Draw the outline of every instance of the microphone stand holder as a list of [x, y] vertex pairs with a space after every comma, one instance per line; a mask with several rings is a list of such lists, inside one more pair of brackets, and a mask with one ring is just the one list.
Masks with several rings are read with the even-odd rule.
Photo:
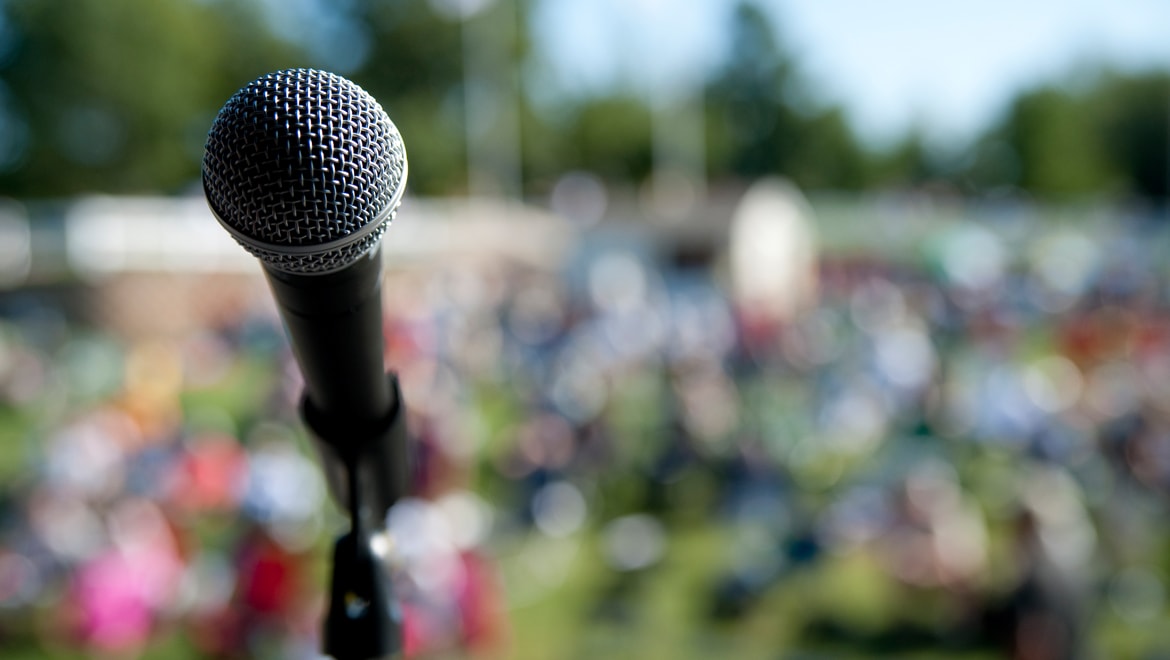
[[350, 521], [350, 530], [337, 539], [334, 546], [329, 607], [323, 629], [323, 653], [337, 660], [364, 660], [401, 657], [403, 649], [402, 615], [384, 559], [376, 554], [371, 543], [375, 535], [384, 532], [386, 515], [392, 505], [407, 492], [410, 468], [407, 444], [404, 404], [395, 373], [387, 374], [393, 396], [393, 406], [390, 414], [372, 424], [355, 424], [351, 420], [323, 414], [315, 408], [307, 396], [302, 399], [301, 414], [321, 454], [326, 478], [334, 498], [346, 508]]

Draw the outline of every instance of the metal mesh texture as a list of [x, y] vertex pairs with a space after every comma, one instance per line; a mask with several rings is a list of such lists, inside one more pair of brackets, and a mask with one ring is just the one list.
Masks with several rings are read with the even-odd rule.
[[222, 107], [209, 132], [202, 168], [204, 190], [211, 210], [242, 246], [270, 266], [286, 272], [311, 274], [332, 272], [358, 260], [378, 243], [401, 199], [407, 176], [407, 160], [401, 136], [380, 105], [359, 86], [335, 74], [307, 69], [291, 69], [268, 74], [243, 87]]

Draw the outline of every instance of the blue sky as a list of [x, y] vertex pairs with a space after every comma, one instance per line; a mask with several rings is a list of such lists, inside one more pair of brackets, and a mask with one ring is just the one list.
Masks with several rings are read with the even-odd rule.
[[[843, 104], [863, 136], [878, 142], [896, 137], [917, 122], [938, 139], [963, 140], [991, 120], [1015, 90], [1038, 81], [1055, 79], [1095, 62], [1110, 62], [1127, 69], [1154, 66], [1170, 69], [1170, 0], [972, 0], [953, 2], [934, 0], [760, 0], [776, 21], [779, 38], [796, 56], [822, 99]], [[539, 0], [536, 17], [537, 47], [545, 54], [545, 66], [536, 74], [540, 84], [561, 87], [560, 91], [601, 91], [613, 85], [633, 85], [636, 89], [675, 91], [696, 83], [727, 49], [725, 27], [733, 0]]]

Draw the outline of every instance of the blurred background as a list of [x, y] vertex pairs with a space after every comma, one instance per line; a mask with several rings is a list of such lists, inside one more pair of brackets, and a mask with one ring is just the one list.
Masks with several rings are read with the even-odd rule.
[[389, 516], [410, 656], [512, 658], [1170, 658], [1170, 526], [1170, 205], [1170, 5], [1154, 0], [987, 2], [947, 7], [925, 1], [405, 0], [0, 0], [0, 654], [5, 658], [317, 658], [331, 539], [347, 524], [328, 496], [294, 409], [301, 385], [258, 265], [220, 229], [203, 202], [198, 171], [214, 113], [235, 90], [267, 71], [306, 65], [346, 75], [375, 95], [401, 130], [410, 155], [410, 190], [384, 245], [387, 362], [402, 378], [417, 455], [415, 493]]

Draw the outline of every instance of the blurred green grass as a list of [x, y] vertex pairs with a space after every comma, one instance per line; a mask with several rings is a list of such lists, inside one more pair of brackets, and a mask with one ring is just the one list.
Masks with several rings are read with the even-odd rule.
[[[810, 646], [801, 640], [801, 630], [811, 618], [828, 614], [861, 630], [873, 630], [908, 612], [904, 599], [875, 566], [860, 555], [834, 557], [775, 586], [740, 621], [718, 622], [709, 619], [710, 591], [725, 566], [729, 533], [715, 524], [673, 530], [664, 562], [641, 575], [622, 577], [607, 567], [600, 553], [601, 537], [591, 533], [580, 538], [562, 581], [523, 603], [515, 602], [517, 595], [530, 591], [515, 581], [533, 578], [530, 562], [541, 553], [531, 545], [503, 556], [500, 564], [513, 605], [509, 622], [512, 627], [511, 658], [522, 660], [552, 658], [594, 658], [651, 660], [729, 658], [745, 659], [806, 658], [874, 658], [873, 653], [836, 645]], [[958, 658], [976, 660], [996, 656], [979, 652], [925, 651], [895, 654], [886, 657], [927, 659]], [[602, 615], [599, 604], [622, 578], [633, 584], [619, 588], [627, 594], [619, 614]]]

